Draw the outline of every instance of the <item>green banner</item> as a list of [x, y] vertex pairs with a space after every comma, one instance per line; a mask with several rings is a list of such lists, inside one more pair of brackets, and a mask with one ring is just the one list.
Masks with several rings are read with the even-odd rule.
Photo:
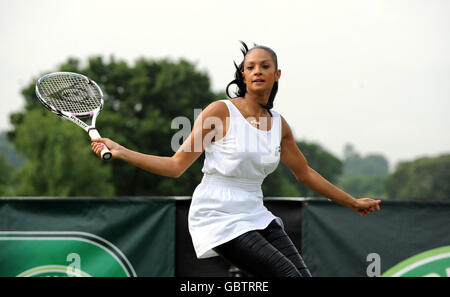
[[320, 201], [307, 201], [302, 208], [302, 252], [306, 263], [314, 276], [354, 276], [358, 277], [377, 276], [450, 276], [450, 234], [449, 230], [450, 222], [450, 203], [439, 202], [385, 201], [381, 203], [382, 210], [364, 217], [341, 206], [326, 200]]
[[68, 198], [58, 199], [21, 199], [10, 199], [0, 199], [0, 276], [21, 276], [25, 277], [42, 276], [65, 276], [104, 277], [111, 276], [124, 277], [147, 276], [174, 276], [175, 232], [175, 202], [167, 199], [133, 198], [107, 199]]

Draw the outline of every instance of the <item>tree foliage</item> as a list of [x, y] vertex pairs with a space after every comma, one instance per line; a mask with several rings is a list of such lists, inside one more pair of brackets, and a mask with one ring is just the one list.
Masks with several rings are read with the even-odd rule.
[[13, 167], [11, 163], [9, 163], [5, 157], [4, 153], [0, 151], [0, 196], [6, 196], [10, 194], [10, 190], [12, 178], [11, 175], [13, 171]]
[[[336, 156], [326, 150], [320, 145], [316, 143], [309, 143], [305, 141], [297, 141], [296, 143], [307, 160], [309, 166], [315, 170], [325, 178], [332, 183], [336, 182], [338, 176], [340, 175], [342, 163]], [[293, 174], [289, 169], [289, 168], [283, 165], [277, 170], [281, 170], [284, 176], [286, 176], [290, 184], [294, 186], [298, 195], [296, 196], [307, 197], [314, 197], [319, 195], [296, 180], [295, 176]], [[289, 191], [295, 193], [293, 189]]]
[[437, 157], [424, 157], [411, 162], [400, 163], [395, 172], [390, 175], [385, 183], [386, 191], [391, 198], [399, 199], [420, 200], [450, 200], [450, 154], [445, 154]]
[[27, 161], [24, 166], [14, 172], [12, 181], [15, 186], [14, 192], [18, 196], [103, 196], [114, 195], [114, 187], [108, 182], [111, 178], [111, 171], [109, 167], [101, 166], [90, 160], [91, 156], [89, 144], [86, 139], [86, 133], [79, 129], [74, 129], [73, 124], [63, 120], [42, 109], [32, 109], [24, 114], [21, 124], [15, 129], [15, 146], [18, 151], [27, 157]]
[[384, 189], [384, 183], [389, 171], [389, 167], [388, 160], [383, 155], [377, 154], [369, 154], [363, 157], [357, 152], [351, 144], [347, 144], [344, 149], [344, 157], [342, 169], [342, 174], [339, 178], [338, 186], [345, 191], [355, 197], [366, 197], [387, 198]]
[[[189, 195], [201, 178], [201, 162], [196, 162], [180, 179], [176, 180], [151, 174], [122, 162], [101, 162], [90, 150], [89, 139], [85, 132], [70, 123], [65, 122], [42, 108], [36, 100], [34, 89], [35, 76], [31, 84], [22, 91], [26, 103], [24, 112], [13, 114], [10, 119], [15, 129], [7, 134], [18, 151], [26, 157], [27, 162], [15, 175], [18, 195], [69, 196], [83, 196], [87, 195], [100, 196], [117, 195], [121, 196], [150, 195]], [[117, 61], [112, 56], [106, 63], [102, 57], [91, 57], [86, 66], [82, 68], [80, 61], [72, 58], [59, 67], [58, 71], [69, 71], [83, 73], [98, 83], [105, 94], [105, 107], [98, 119], [97, 126], [102, 136], [111, 138], [131, 149], [160, 156], [172, 156], [171, 137], [174, 132], [171, 128], [171, 120], [178, 116], [185, 116], [193, 122], [194, 108], [203, 108], [222, 94], [214, 94], [211, 90], [207, 74], [196, 70], [194, 65], [184, 60], [179, 61], [139, 59], [132, 67], [123, 61]]]
[[349, 144], [347, 144], [344, 149], [344, 160], [342, 170], [342, 178], [348, 178], [364, 176], [387, 176], [389, 169], [388, 161], [383, 155], [377, 154], [370, 154], [362, 158], [359, 153], [355, 150], [353, 146]]

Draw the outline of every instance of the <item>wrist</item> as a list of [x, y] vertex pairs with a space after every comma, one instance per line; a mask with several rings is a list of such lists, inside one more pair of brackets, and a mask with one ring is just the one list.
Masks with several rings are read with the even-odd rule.
[[357, 199], [353, 197], [352, 196], [350, 201], [349, 202], [349, 203], [348, 207], [350, 208], [354, 208], [352, 209], [358, 208], [358, 199]]
[[126, 153], [127, 149], [124, 147], [120, 145], [119, 145], [117, 149], [116, 148], [115, 157], [117, 159], [121, 159], [119, 160], [125, 161]]

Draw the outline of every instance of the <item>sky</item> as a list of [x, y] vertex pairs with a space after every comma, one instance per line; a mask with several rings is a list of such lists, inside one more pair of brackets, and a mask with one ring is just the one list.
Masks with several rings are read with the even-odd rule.
[[131, 65], [140, 57], [151, 59], [169, 58], [175, 61], [183, 57], [195, 64], [198, 70], [208, 73], [214, 91], [223, 91], [234, 75], [233, 61], [240, 62], [242, 58], [239, 40], [268, 46], [277, 52], [281, 74], [274, 110], [282, 114], [293, 130], [295, 139], [318, 143], [341, 159], [345, 144], [351, 143], [361, 155], [382, 154], [387, 158], [392, 169], [399, 162], [450, 152], [450, 16], [450, 0], [365, 0], [251, 1], [231, 0], [149, 1], [131, 0], [123, 1], [101, 0], [0, 0], [0, 81], [2, 92], [0, 99], [0, 131], [10, 130], [9, 114], [23, 110], [24, 101], [19, 91], [44, 73], [54, 71], [71, 56], [85, 62], [92, 56], [114, 57], [126, 61]]

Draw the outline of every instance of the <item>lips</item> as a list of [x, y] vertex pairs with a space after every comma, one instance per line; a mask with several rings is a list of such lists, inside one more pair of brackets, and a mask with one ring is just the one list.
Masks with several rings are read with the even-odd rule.
[[255, 83], [262, 83], [266, 82], [262, 79], [256, 79], [252, 81]]

